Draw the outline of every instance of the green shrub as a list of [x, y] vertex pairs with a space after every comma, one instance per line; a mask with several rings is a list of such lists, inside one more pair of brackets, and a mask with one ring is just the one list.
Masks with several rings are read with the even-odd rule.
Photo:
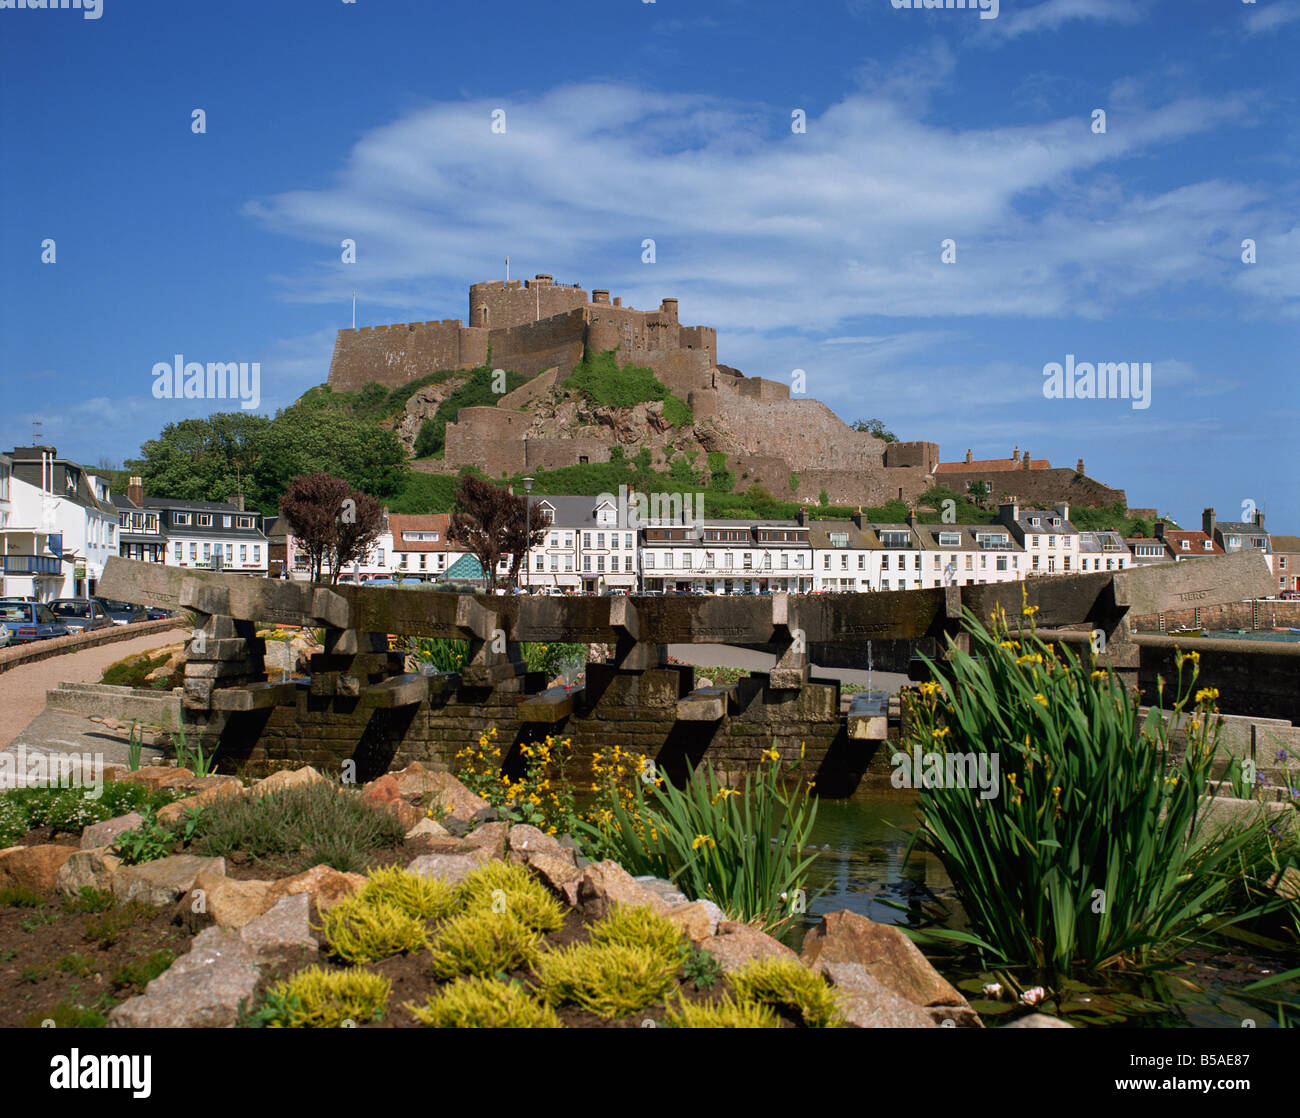
[[176, 956], [170, 949], [159, 949], [142, 958], [122, 964], [114, 970], [110, 976], [109, 981], [114, 990], [119, 992], [128, 989], [143, 990], [148, 983], [168, 969], [175, 960]]
[[320, 931], [330, 954], [341, 961], [354, 964], [372, 962], [427, 947], [426, 932], [421, 922], [389, 904], [370, 902], [355, 894], [321, 913]]
[[98, 967], [95, 959], [91, 956], [76, 952], [65, 955], [56, 960], [52, 965], [54, 969], [78, 977], [87, 977], [97, 971]]
[[645, 906], [634, 907], [618, 905], [609, 914], [592, 924], [588, 930], [591, 941], [600, 944], [620, 944], [626, 946], [644, 946], [675, 966], [680, 966], [687, 954], [682, 933], [672, 922]]
[[435, 1028], [560, 1028], [561, 1024], [553, 1009], [530, 996], [518, 983], [485, 978], [473, 977], [459, 979], [427, 999], [425, 1006], [416, 1006], [408, 1003], [405, 1007], [422, 1025]]
[[306, 1028], [334, 1028], [348, 1022], [357, 1025], [381, 1019], [391, 991], [391, 981], [359, 967], [329, 972], [317, 966], [298, 971], [290, 978], [274, 985], [267, 992], [266, 1005], [270, 1010], [262, 1020], [269, 1027]]
[[760, 772], [746, 775], [739, 789], [725, 788], [710, 765], [693, 771], [681, 789], [662, 782], [631, 781], [631, 808], [613, 787], [605, 790], [590, 818], [577, 824], [593, 851], [612, 858], [634, 875], [652, 875], [674, 881], [691, 899], [711, 899], [735, 919], [760, 921], [770, 930], [780, 930], [798, 918], [804, 883], [815, 854], [805, 854], [816, 815], [816, 801], [797, 766], [781, 767], [776, 748], [763, 752]]
[[256, 859], [305, 852], [313, 863], [324, 863], [346, 873], [365, 869], [373, 852], [403, 844], [406, 830], [393, 812], [364, 801], [359, 792], [323, 781], [315, 781], [268, 794], [244, 797], [222, 797], [202, 809], [195, 824], [192, 844], [195, 852], [222, 857], [240, 849]]
[[750, 1002], [735, 1002], [725, 996], [717, 1001], [708, 1003], [692, 1003], [680, 998], [668, 1006], [664, 1023], [671, 1028], [780, 1028], [780, 1023], [775, 1013], [767, 1006]]
[[463, 976], [487, 977], [528, 965], [536, 959], [540, 950], [540, 936], [511, 913], [476, 910], [450, 918], [436, 930], [432, 950], [433, 971], [436, 976], [447, 979]]
[[523, 866], [494, 860], [471, 872], [459, 886], [459, 897], [467, 913], [499, 912], [508, 913], [531, 930], [544, 933], [558, 930], [564, 924], [564, 910], [557, 899]]
[[395, 866], [370, 870], [367, 883], [360, 894], [360, 903], [372, 905], [387, 905], [417, 921], [438, 920], [451, 915], [459, 905], [459, 897], [456, 887], [441, 879], [427, 878], [401, 869]]
[[91, 886], [82, 886], [77, 894], [66, 899], [63, 903], [63, 907], [66, 912], [75, 914], [84, 913], [101, 913], [112, 909], [117, 903], [112, 893], [106, 890], [98, 890]]
[[[999, 613], [988, 630], [968, 611], [962, 621], [970, 642], [969, 655], [950, 641], [944, 682], [924, 683], [911, 706], [911, 747], [934, 754], [939, 765], [952, 754], [978, 759], [997, 782], [990, 799], [979, 788], [921, 787], [918, 791], [920, 825], [914, 840], [941, 858], [971, 923], [971, 940], [999, 960], [1064, 970], [1139, 960], [1217, 922], [1236, 920], [1224, 870], [1251, 839], [1246, 831], [1206, 846], [1202, 834], [1203, 798], [1214, 763], [1219, 729], [1212, 690], [1193, 694], [1199, 657], [1176, 655], [1178, 677], [1171, 704], [1162, 684], [1146, 722], [1139, 717], [1138, 698], [1107, 670], [1092, 670], [1066, 647], [1045, 644], [1024, 624], [1038, 608], [1026, 605], [1014, 635]], [[1170, 736], [1187, 721], [1186, 755], [1176, 762]], [[896, 754], [895, 771], [910, 771], [910, 757]]]
[[843, 1024], [843, 1016], [833, 991], [822, 977], [795, 960], [770, 958], [752, 961], [742, 969], [727, 976], [727, 980], [741, 1002], [761, 1003], [775, 1007], [783, 1007], [798, 1013], [805, 1026], [812, 1028], [838, 1027]]
[[587, 943], [549, 952], [541, 956], [534, 965], [543, 997], [552, 1005], [572, 1004], [603, 1018], [614, 1019], [643, 1009], [661, 999], [671, 988], [677, 966], [677, 960], [668, 960], [650, 947], [610, 943]]
[[23, 1020], [24, 1028], [39, 1028], [46, 1027], [44, 1021], [53, 1021], [55, 1028], [70, 1029], [103, 1028], [107, 1026], [107, 1015], [99, 1009], [86, 1007], [66, 1002], [62, 1002], [49, 1009], [34, 1011]]
[[42, 895], [25, 886], [13, 886], [0, 890], [0, 906], [13, 907], [39, 908], [43, 906], [45, 899]]

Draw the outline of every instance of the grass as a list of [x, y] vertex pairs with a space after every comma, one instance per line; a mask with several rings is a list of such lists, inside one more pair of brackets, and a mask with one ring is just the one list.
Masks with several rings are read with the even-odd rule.
[[726, 1028], [731, 1029], [780, 1028], [780, 1023], [775, 1013], [767, 1006], [751, 1002], [736, 1002], [726, 996], [714, 1002], [708, 1003], [691, 1003], [680, 998], [674, 1003], [669, 1004], [665, 1018], [666, 1026], [674, 1028]]
[[776, 748], [764, 752], [759, 773], [746, 774], [739, 789], [725, 788], [710, 765], [692, 772], [681, 789], [659, 779], [632, 781], [630, 801], [613, 786], [607, 789], [593, 821], [578, 824], [595, 849], [617, 861], [635, 876], [648, 874], [672, 880], [691, 899], [711, 899], [733, 919], [759, 922], [770, 931], [779, 931], [798, 918], [808, 899], [803, 887], [815, 854], [805, 854], [818, 809], [810, 782], [804, 782], [798, 766], [781, 766]]
[[553, 1009], [535, 999], [518, 982], [507, 982], [493, 978], [470, 977], [457, 980], [427, 999], [423, 1007], [407, 1003], [405, 1007], [422, 1025], [435, 1028], [560, 1028], [561, 1024]]
[[356, 1025], [381, 1019], [391, 992], [391, 981], [361, 968], [333, 971], [312, 967], [297, 972], [287, 980], [276, 984], [268, 990], [258, 1022], [269, 1027], [304, 1028], [335, 1028], [349, 1024]]
[[681, 966], [686, 956], [686, 947], [682, 932], [670, 921], [645, 906], [634, 907], [619, 905], [608, 915], [590, 926], [589, 933], [592, 942], [599, 944], [615, 944], [634, 947], [644, 946], [666, 960]]
[[314, 864], [325, 863], [345, 873], [366, 870], [372, 852], [401, 845], [405, 838], [405, 829], [394, 813], [363, 801], [359, 792], [329, 783], [316, 781], [266, 795], [246, 797], [223, 797], [199, 811], [192, 843], [195, 852], [224, 857], [239, 849], [257, 859], [305, 853]]
[[107, 1026], [107, 1016], [103, 1011], [66, 1002], [62, 1002], [47, 1010], [34, 1012], [24, 1019], [24, 1026], [30, 1028], [46, 1027], [45, 1022], [52, 1022], [53, 1027], [60, 1029], [72, 1029], [103, 1028]]
[[322, 913], [320, 930], [330, 955], [346, 963], [356, 964], [372, 962], [428, 947], [426, 932], [421, 921], [390, 905], [354, 895]]
[[677, 428], [692, 425], [695, 419], [688, 404], [675, 395], [659, 380], [651, 369], [631, 364], [618, 365], [616, 349], [594, 354], [589, 348], [564, 382], [564, 388], [575, 391], [597, 406], [627, 408], [653, 401], [663, 401], [663, 417]]
[[500, 861], [492, 861], [471, 872], [459, 886], [459, 898], [467, 913], [488, 913], [508, 914], [533, 931], [547, 933], [559, 930], [564, 924], [564, 910], [557, 899], [524, 867]]
[[[943, 676], [921, 686], [919, 698], [909, 703], [911, 730], [908, 746], [946, 757], [982, 759], [997, 784], [990, 799], [974, 788], [929, 786], [918, 789], [920, 825], [913, 840], [941, 858], [970, 920], [971, 932], [934, 932], [975, 946], [998, 961], [1067, 970], [1144, 961], [1156, 953], [1243, 914], [1234, 912], [1225, 874], [1250, 837], [1238, 833], [1206, 846], [1201, 832], [1202, 800], [1215, 759], [1219, 721], [1214, 717], [1214, 693], [1204, 689], [1194, 694], [1198, 656], [1180, 657], [1173, 696], [1161, 693], [1144, 723], [1138, 713], [1138, 695], [1126, 693], [1115, 675], [1082, 662], [1066, 648], [1045, 644], [1022, 624], [1014, 635], [999, 614], [988, 629], [967, 612], [963, 624], [970, 641], [970, 655], [951, 645]], [[1185, 721], [1188, 734], [1185, 755], [1176, 761], [1170, 737]], [[894, 755], [895, 768], [909, 763], [906, 753]], [[1024, 606], [1022, 621], [1032, 618], [1036, 607]]]
[[574, 1005], [605, 1019], [616, 1019], [647, 1008], [664, 997], [671, 990], [678, 963], [649, 947], [610, 943], [587, 943], [549, 952], [539, 958], [534, 967], [542, 995], [549, 1005]]
[[177, 798], [177, 793], [166, 789], [153, 791], [136, 782], [112, 782], [102, 786], [97, 795], [94, 788], [64, 787], [33, 787], [13, 789], [0, 793], [0, 846], [12, 844], [30, 830], [48, 825], [56, 831], [78, 833], [87, 826], [134, 811], [147, 814]]
[[360, 902], [367, 905], [387, 905], [415, 921], [438, 920], [451, 915], [459, 904], [459, 897], [456, 887], [440, 879], [427, 878], [392, 866], [370, 871], [367, 883], [359, 895]]
[[432, 970], [438, 978], [448, 979], [464, 976], [487, 977], [533, 964], [540, 954], [541, 937], [511, 913], [479, 910], [459, 914], [445, 921], [435, 933], [432, 951]]
[[838, 1027], [843, 1024], [843, 1017], [834, 993], [822, 977], [795, 960], [768, 958], [754, 961], [741, 970], [728, 975], [727, 980], [740, 1002], [757, 1003], [796, 1012], [804, 1025], [810, 1028]]

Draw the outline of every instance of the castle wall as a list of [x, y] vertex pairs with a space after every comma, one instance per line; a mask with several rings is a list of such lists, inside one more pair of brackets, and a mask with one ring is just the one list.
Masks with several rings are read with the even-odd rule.
[[472, 284], [469, 292], [470, 324], [495, 330], [520, 326], [585, 307], [589, 301], [588, 292], [578, 287], [558, 286], [544, 281], [530, 280], [525, 282], [511, 281], [508, 286], [502, 281]]
[[504, 329], [491, 329], [492, 361], [493, 367], [510, 369], [526, 375], [531, 375], [556, 366], [564, 375], [582, 358], [584, 333], [584, 311], [579, 308], [538, 322], [532, 322]]
[[884, 450], [884, 465], [888, 468], [911, 467], [920, 467], [932, 473], [939, 461], [939, 447], [936, 443], [921, 441], [887, 443]]
[[448, 467], [458, 469], [464, 465], [484, 466], [488, 462], [494, 463], [496, 476], [507, 476], [526, 468], [523, 437], [530, 424], [530, 417], [524, 413], [509, 411], [493, 406], [461, 407], [456, 422], [446, 426], [444, 460]]
[[527, 438], [524, 443], [524, 454], [526, 466], [529, 470], [553, 469], [582, 464], [581, 459], [585, 458], [587, 463], [608, 462], [610, 455], [610, 446], [598, 440], [590, 439], [547, 439]]
[[884, 443], [868, 434], [851, 430], [824, 404], [816, 400], [801, 398], [769, 397], [785, 386], [755, 377], [736, 383], [744, 388], [743, 392], [719, 386], [719, 409], [728, 432], [734, 440], [742, 442], [737, 452], [778, 456], [785, 459], [795, 471], [811, 468], [877, 471], [881, 466]]
[[473, 367], [486, 359], [487, 331], [463, 328], [461, 320], [443, 320], [343, 330], [338, 332], [329, 375], [329, 385], [337, 391], [357, 391], [372, 381], [395, 387], [440, 370]]
[[1117, 502], [1127, 505], [1125, 490], [1112, 488], [1067, 468], [1053, 469], [1013, 470], [938, 477], [938, 482], [961, 492], [969, 481], [982, 480], [990, 482], [990, 496], [995, 502], [1005, 495], [1018, 496], [1022, 507], [1050, 507], [1059, 500], [1077, 506], [1106, 506]]

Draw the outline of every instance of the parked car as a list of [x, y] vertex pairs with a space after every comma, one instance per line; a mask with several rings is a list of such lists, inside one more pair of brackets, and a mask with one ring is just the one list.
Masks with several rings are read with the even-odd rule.
[[1288, 590], [1281, 593], [1280, 598], [1283, 600], [1300, 600], [1300, 590]]
[[111, 628], [114, 622], [100, 602], [94, 599], [60, 598], [48, 603], [50, 609], [70, 630], [83, 632]]
[[125, 602], [97, 597], [94, 600], [100, 603], [107, 613], [114, 624], [121, 625], [145, 621], [147, 617], [146, 611], [142, 606]]
[[26, 643], [68, 635], [69, 627], [44, 604], [9, 599], [0, 601], [0, 622], [11, 631], [13, 643]]
[[6, 625], [0, 622], [0, 649], [7, 646], [13, 641], [13, 631]]
[[166, 619], [174, 615], [172, 611], [159, 607], [145, 607], [146, 615], [146, 619], [150, 621]]

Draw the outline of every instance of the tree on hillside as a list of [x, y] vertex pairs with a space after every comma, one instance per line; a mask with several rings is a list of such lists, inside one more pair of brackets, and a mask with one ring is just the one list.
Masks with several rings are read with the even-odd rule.
[[280, 502], [280, 510], [291, 526], [299, 547], [306, 552], [312, 582], [321, 582], [322, 568], [328, 563], [331, 573], [331, 585], [335, 584], [346, 564], [364, 557], [382, 529], [382, 508], [373, 497], [354, 489], [344, 480], [324, 473], [294, 477]]
[[144, 443], [141, 448], [142, 457], [125, 463], [129, 472], [142, 477], [146, 493], [189, 500], [221, 501], [238, 492], [246, 493], [251, 504], [264, 510], [265, 494], [256, 491], [254, 468], [259, 453], [258, 440], [271, 424], [269, 418], [240, 411], [213, 414], [205, 418], [186, 419], [166, 425], [157, 438]]
[[[517, 580], [520, 560], [526, 551], [525, 537], [527, 510], [526, 499], [511, 494], [497, 485], [469, 474], [463, 474], [456, 492], [456, 512], [452, 515], [448, 532], [449, 542], [462, 544], [476, 557], [483, 571], [489, 592], [495, 591], [497, 584], [497, 568], [503, 554], [509, 553], [512, 557], [508, 578], [512, 583]], [[545, 538], [545, 528], [534, 526], [527, 546], [534, 546]]]
[[898, 441], [897, 436], [887, 429], [886, 429], [881, 419], [872, 418], [872, 419], [857, 419], [850, 425], [853, 430], [867, 433], [886, 442], [893, 442]]
[[969, 495], [976, 505], [982, 508], [990, 495], [990, 487], [988, 483], [981, 480], [969, 482], [967, 489]]

